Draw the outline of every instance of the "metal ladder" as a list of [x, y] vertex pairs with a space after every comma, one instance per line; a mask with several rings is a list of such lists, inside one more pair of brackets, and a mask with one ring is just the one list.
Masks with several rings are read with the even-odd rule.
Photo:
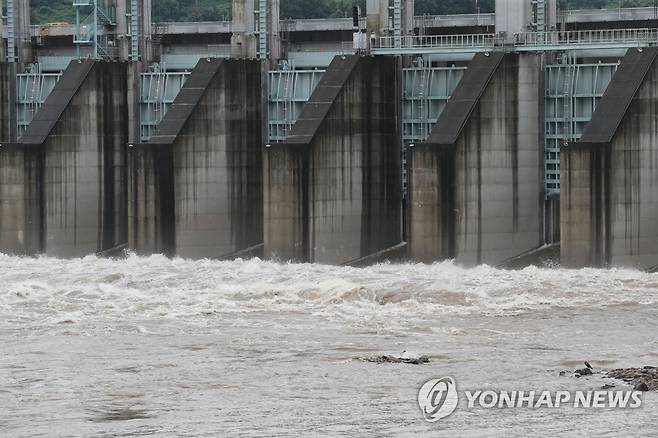
[[292, 97], [293, 93], [290, 91], [294, 90], [294, 66], [291, 66], [285, 73], [283, 96], [283, 119], [284, 121], [283, 136], [287, 137], [293, 125], [293, 117], [294, 119]]
[[576, 66], [574, 56], [568, 53], [565, 56], [566, 65], [564, 81], [563, 82], [563, 113], [564, 121], [563, 130], [564, 140], [569, 141], [574, 140], [573, 113], [573, 93], [575, 73]]
[[394, 48], [400, 48], [402, 39], [401, 40], [402, 32], [402, 0], [394, 0], [393, 13], [393, 22], [394, 44]]
[[428, 92], [429, 82], [429, 67], [423, 59], [418, 63], [419, 67], [419, 72], [415, 75], [415, 79], [420, 75], [420, 79], [415, 81], [414, 93], [414, 97], [417, 101], [418, 120], [419, 128], [419, 140], [425, 140], [429, 134], [428, 108], [429, 100]]
[[12, 0], [8, 0], [7, 3], [7, 60], [10, 64], [16, 62], [16, 57], [15, 18], [14, 2]]
[[131, 40], [130, 47], [130, 60], [134, 62], [139, 61], [139, 15], [138, 0], [131, 0], [130, 23], [131, 28], [130, 35]]
[[257, 18], [257, 29], [256, 33], [258, 37], [258, 41], [257, 58], [261, 60], [267, 59], [268, 55], [268, 27], [267, 25], [268, 17], [267, 0], [259, 0], [259, 7], [256, 12]]
[[37, 87], [40, 80], [40, 74], [39, 70], [38, 65], [32, 65], [30, 69], [30, 73], [29, 78], [31, 84], [30, 91], [29, 102], [30, 110], [33, 115], [35, 114], [38, 108], [38, 103], [41, 93], [37, 94]]

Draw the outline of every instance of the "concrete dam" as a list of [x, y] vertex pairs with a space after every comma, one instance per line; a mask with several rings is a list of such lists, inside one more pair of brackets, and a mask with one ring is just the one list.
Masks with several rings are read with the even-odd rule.
[[368, 0], [366, 10], [355, 9], [353, 18], [324, 20], [281, 20], [278, 0], [233, 0], [233, 22], [152, 23], [150, 0], [75, 0], [77, 23], [30, 26], [28, 0], [9, 0], [0, 68], [0, 253], [75, 257], [123, 250], [188, 258], [230, 259], [251, 256], [315, 263], [356, 265], [394, 258], [430, 263], [451, 258], [464, 265], [522, 266], [547, 256], [567, 267], [630, 267], [650, 270], [658, 266], [658, 19], [651, 8], [558, 12], [556, 2], [497, 0], [495, 14], [415, 17], [413, 1]]

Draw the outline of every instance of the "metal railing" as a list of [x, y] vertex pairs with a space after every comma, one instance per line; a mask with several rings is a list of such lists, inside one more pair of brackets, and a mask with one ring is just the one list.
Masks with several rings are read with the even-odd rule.
[[594, 30], [570, 31], [554, 31], [542, 33], [534, 32], [528, 32], [515, 34], [514, 41], [514, 45], [530, 46], [537, 45], [605, 44], [628, 43], [649, 44], [654, 43], [658, 43], [658, 29], [642, 28], [644, 29], [616, 29]]
[[[435, 48], [433, 47], [448, 48], [479, 47], [493, 47], [498, 41], [496, 34], [458, 34], [456, 35], [441, 35], [419, 36], [406, 36], [400, 37], [400, 48]], [[396, 48], [396, 38], [392, 36], [385, 36], [371, 39], [371, 48], [376, 49], [387, 49]]]
[[[652, 28], [644, 28], [640, 29], [618, 29], [567, 31], [535, 32], [516, 33], [512, 40], [512, 47], [531, 49], [536, 46], [552, 46], [556, 47], [586, 45], [609, 46], [620, 45], [635, 45], [639, 46], [658, 45], [658, 29]], [[502, 35], [490, 34], [462, 34], [458, 35], [406, 36], [399, 38], [399, 46], [394, 36], [387, 36], [370, 39], [370, 46], [373, 51], [384, 50], [388, 52], [398, 49], [402, 51], [416, 50], [439, 49], [492, 49], [496, 47], [509, 46], [509, 44]]]

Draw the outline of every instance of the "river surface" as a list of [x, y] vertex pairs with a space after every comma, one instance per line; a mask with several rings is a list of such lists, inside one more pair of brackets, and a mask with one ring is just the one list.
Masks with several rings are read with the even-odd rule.
[[[571, 270], [530, 268], [520, 271], [504, 271], [484, 266], [467, 270], [448, 262], [431, 265], [380, 265], [364, 269], [303, 264], [283, 264], [254, 260], [230, 262], [170, 260], [160, 256], [109, 260], [92, 257], [74, 260], [0, 256], [0, 437], [220, 436], [328, 436], [335, 437], [428, 436], [658, 436], [658, 393], [646, 393], [640, 409], [589, 409], [566, 407], [551, 409], [466, 409], [463, 400], [454, 414], [435, 423], [425, 422], [417, 403], [418, 388], [430, 378], [452, 376], [461, 390], [590, 390], [611, 382], [599, 374], [580, 378], [559, 371], [580, 368], [586, 359], [598, 370], [630, 366], [658, 365], [658, 275], [626, 270]], [[429, 365], [377, 364], [354, 359], [386, 354], [400, 355], [429, 355]]]

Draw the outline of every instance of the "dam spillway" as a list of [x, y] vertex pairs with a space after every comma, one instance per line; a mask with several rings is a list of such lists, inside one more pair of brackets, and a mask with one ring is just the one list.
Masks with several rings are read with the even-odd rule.
[[[251, 256], [342, 265], [386, 258], [390, 249], [399, 257], [428, 263], [451, 258], [465, 265], [499, 265], [547, 246], [559, 244], [564, 266], [624, 266], [647, 269], [658, 266], [655, 189], [655, 47], [658, 43], [655, 18], [635, 12], [626, 29], [610, 23], [622, 16], [572, 14], [568, 25], [556, 19], [552, 0], [522, 3], [497, 0], [495, 17], [477, 21], [467, 16], [436, 21], [410, 16], [414, 2], [397, 2], [389, 22], [383, 2], [350, 21], [280, 21], [277, 1], [233, 1], [235, 23], [152, 24], [147, 13], [129, 25], [117, 14], [83, 39], [76, 28], [51, 28], [20, 37], [24, 27], [9, 28], [5, 37], [10, 43], [0, 69], [1, 126], [0, 169], [0, 253], [78, 257], [124, 248], [143, 254], [159, 253], [186, 258], [230, 258]], [[104, 14], [102, 7], [148, 8], [148, 0], [94, 2], [94, 14]], [[539, 7], [544, 12], [529, 32], [525, 25]], [[126, 31], [136, 25], [142, 32]]]
[[537, 55], [496, 54], [478, 54], [471, 62], [427, 141], [410, 148], [409, 253], [415, 259], [431, 261], [442, 258], [453, 258], [465, 264], [497, 264], [509, 258], [538, 247], [541, 243], [542, 227], [541, 215], [542, 193], [538, 189], [541, 185], [542, 166], [539, 127], [536, 122], [539, 117], [541, 102], [535, 90], [540, 70]]
[[126, 110], [126, 70], [121, 64], [86, 61], [71, 63], [25, 132], [17, 142], [3, 145], [2, 160], [4, 170], [0, 187], [3, 194], [3, 207], [7, 201], [2, 220], [4, 251], [29, 254], [42, 253], [54, 256], [71, 257], [95, 253], [122, 244], [126, 238], [126, 217], [125, 166], [128, 135], [128, 120]]
[[397, 114], [398, 98], [397, 65], [393, 57], [363, 57], [352, 55], [334, 59], [289, 134], [286, 142], [269, 146], [265, 153], [265, 255], [286, 259], [339, 264], [348, 263], [393, 246], [401, 241], [401, 205], [399, 119]]
[[134, 144], [129, 149], [129, 219], [130, 247], [139, 253], [151, 254], [161, 252], [172, 256], [217, 258], [226, 257], [263, 242], [262, 184], [261, 89], [260, 63], [256, 61], [212, 59], [199, 61], [148, 143]]

